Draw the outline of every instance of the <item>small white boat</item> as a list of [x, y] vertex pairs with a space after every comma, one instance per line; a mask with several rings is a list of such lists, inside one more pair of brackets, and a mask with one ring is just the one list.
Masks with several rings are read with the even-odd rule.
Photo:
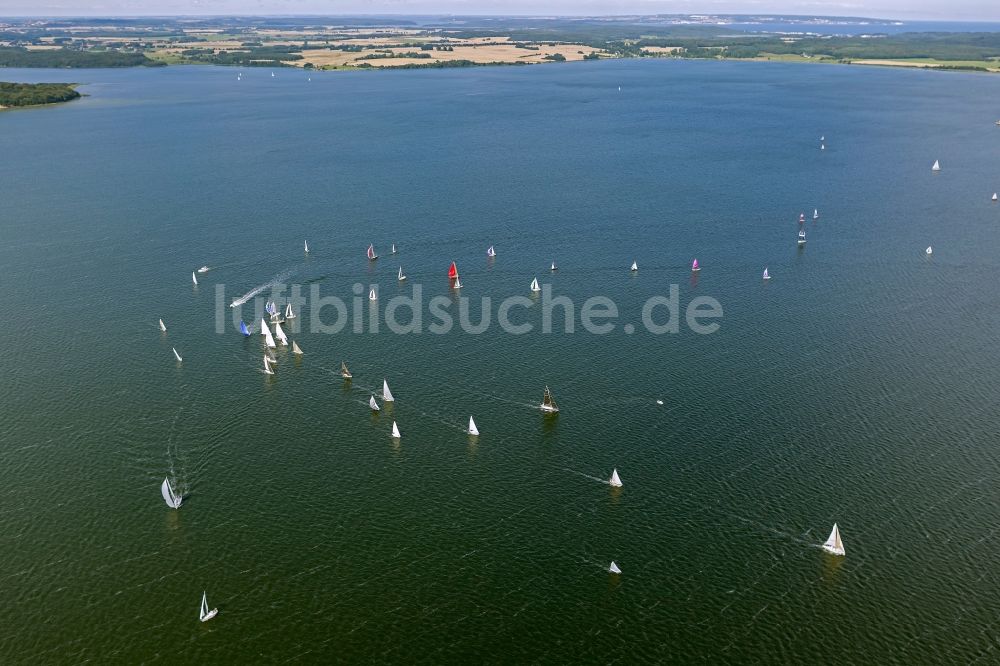
[[275, 335], [280, 342], [284, 346], [288, 346], [288, 341], [287, 337], [281, 327], [280, 323], [275, 323]]
[[293, 342], [292, 340], [292, 352], [297, 355], [303, 355], [304, 353], [294, 340]]
[[197, 274], [193, 271], [191, 275], [193, 283], [196, 287], [198, 285], [198, 281], [196, 275]]
[[166, 332], [166, 328], [164, 323], [162, 319], [159, 319], [159, 327], [162, 332]]
[[828, 539], [822, 546], [825, 551], [834, 555], [843, 556], [845, 555], [845, 550], [840, 535], [838, 525], [835, 523]]
[[805, 221], [805, 215], [804, 213], [800, 213], [799, 220], [798, 220], [800, 224], [803, 224]]
[[932, 253], [933, 251], [931, 246], [928, 246], [925, 251], [926, 255], [932, 255]]
[[277, 348], [273, 337], [267, 325], [266, 321], [262, 317], [261, 322], [261, 334], [265, 337], [265, 341], [268, 348]]
[[172, 348], [173, 353], [176, 358], [177, 362], [182, 362], [182, 357], [180, 356], [175, 348]]
[[161, 494], [167, 505], [172, 508], [177, 509], [181, 506], [183, 499], [182, 495], [176, 493], [170, 483], [169, 478], [165, 478], [161, 485]]
[[207, 592], [203, 592], [203, 597], [200, 609], [200, 621], [205, 622], [213, 618], [219, 613], [217, 608], [209, 610], [207, 600]]
[[998, 193], [995, 192], [992, 196], [991, 199], [993, 202], [997, 202], [998, 200]]
[[814, 209], [813, 218], [811, 219], [815, 220], [819, 218], [819, 216], [818, 209]]
[[631, 265], [630, 270], [632, 272], [637, 272], [638, 270], [637, 262], [633, 261]]
[[556, 263], [553, 261], [551, 264], [550, 271], [557, 271], [558, 269]]
[[401, 437], [400, 432], [398, 428], [397, 424], [394, 420], [393, 422], [392, 429], [392, 435], [391, 435], [393, 439], [400, 439]]
[[399, 267], [398, 276], [398, 281], [404, 281], [408, 278], [407, 277], [403, 272], [401, 266]]
[[543, 401], [540, 406], [540, 409], [545, 412], [554, 413], [560, 412], [552, 396], [548, 386], [545, 386], [543, 397]]
[[531, 283], [530, 286], [530, 290], [533, 292], [537, 292], [541, 291], [541, 288], [538, 283], [537, 278], [534, 278]]
[[935, 160], [934, 164], [932, 166], [932, 171], [940, 171], [941, 168], [938, 160]]
[[661, 399], [657, 399], [656, 402], [657, 405], [661, 405], [661, 407], [664, 403], [665, 402]]
[[341, 369], [340, 373], [343, 378], [350, 380], [353, 376], [346, 365], [346, 362], [342, 361]]
[[304, 241], [304, 251], [307, 255], [309, 253], [309, 249], [308, 242], [306, 241]]
[[609, 480], [609, 485], [613, 487], [622, 487], [622, 483], [617, 472], [617, 469], [615, 468]]
[[480, 433], [476, 425], [472, 416], [470, 416], [469, 421], [467, 432], [470, 435], [474, 436], [478, 436]]
[[271, 359], [266, 355], [265, 355], [263, 360], [264, 364], [264, 373], [269, 375], [273, 375], [274, 373], [270, 366]]
[[820, 142], [824, 142], [825, 140], [825, 135], [823, 135], [820, 140], [822, 141]]
[[396, 254], [397, 252], [395, 244], [393, 243], [391, 246], [391, 254]]
[[287, 303], [286, 306], [284, 315], [286, 320], [293, 319], [296, 317], [292, 307], [291, 303]]
[[274, 72], [271, 72], [271, 76], [272, 78], [276, 76], [275, 75]]
[[487, 256], [492, 258], [496, 256], [496, 253], [493, 245], [492, 245], [488, 248], [487, 252]]
[[799, 230], [797, 243], [800, 247], [806, 243], [806, 236], [804, 228], [803, 230]]
[[825, 143], [821, 143], [820, 149], [824, 151], [825, 151]]
[[380, 408], [373, 394], [371, 397], [370, 395], [370, 400], [369, 404], [371, 409], [376, 412], [380, 411]]
[[698, 272], [701, 270], [697, 259], [695, 258], [692, 263], [692, 267], [691, 268], [692, 272]]
[[460, 278], [455, 278], [455, 280], [453, 286], [454, 289], [460, 289], [462, 288], [462, 284], [460, 280]]
[[620, 574], [622, 573], [620, 569], [614, 561], [612, 561], [608, 569], [609, 573], [616, 574]]
[[373, 244], [370, 245], [366, 252], [368, 260], [371, 261], [377, 260], [378, 256], [374, 249]]
[[394, 398], [390, 391], [386, 380], [384, 378], [383, 385], [383, 401], [388, 402], [393, 402]]
[[207, 266], [203, 266], [198, 269], [197, 268], [197, 273], [206, 273], [211, 269]]
[[369, 300], [373, 302], [377, 300], [377, 294], [376, 290], [373, 286], [370, 290], [369, 295]]
[[763, 280], [769, 280], [770, 278], [769, 272], [767, 267], [766, 266], [764, 270], [762, 276]]

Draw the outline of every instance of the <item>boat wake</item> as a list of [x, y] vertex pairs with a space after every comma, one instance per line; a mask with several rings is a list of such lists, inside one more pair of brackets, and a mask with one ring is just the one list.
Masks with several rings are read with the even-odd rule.
[[600, 478], [574, 470], [567, 468], [562, 468], [563, 470], [603, 484], [608, 485], [609, 481], [605, 479]]
[[240, 306], [268, 288], [286, 281], [294, 274], [294, 270], [286, 270], [276, 276], [266, 283], [252, 289], [242, 296], [234, 300], [230, 305], [231, 308]]

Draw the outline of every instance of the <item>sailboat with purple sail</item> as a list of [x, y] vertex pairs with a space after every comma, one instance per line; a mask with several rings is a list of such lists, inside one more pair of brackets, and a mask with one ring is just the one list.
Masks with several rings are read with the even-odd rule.
[[697, 272], [701, 270], [698, 261], [696, 257], [693, 261], [692, 266], [691, 268], [692, 272]]

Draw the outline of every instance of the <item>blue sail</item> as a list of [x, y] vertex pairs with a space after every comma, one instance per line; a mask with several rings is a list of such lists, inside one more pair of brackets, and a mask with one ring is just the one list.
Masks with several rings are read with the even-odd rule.
[[240, 330], [243, 335], [248, 337], [252, 334], [251, 333], [247, 327], [246, 323], [242, 320], [241, 319], [240, 326]]
[[276, 314], [277, 310], [275, 305], [273, 301], [269, 301], [266, 306], [266, 310], [269, 314], [273, 315]]

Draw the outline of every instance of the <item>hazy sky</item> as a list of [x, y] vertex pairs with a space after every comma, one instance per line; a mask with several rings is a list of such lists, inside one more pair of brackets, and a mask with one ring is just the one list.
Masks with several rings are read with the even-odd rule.
[[118, 16], [192, 14], [498, 14], [519, 15], [587, 15], [677, 13], [772, 13], [878, 17], [885, 18], [979, 21], [1000, 21], [1000, 0], [795, 0], [506, 0], [490, 2], [486, 0], [0, 0], [0, 16], [29, 15], [77, 15]]

